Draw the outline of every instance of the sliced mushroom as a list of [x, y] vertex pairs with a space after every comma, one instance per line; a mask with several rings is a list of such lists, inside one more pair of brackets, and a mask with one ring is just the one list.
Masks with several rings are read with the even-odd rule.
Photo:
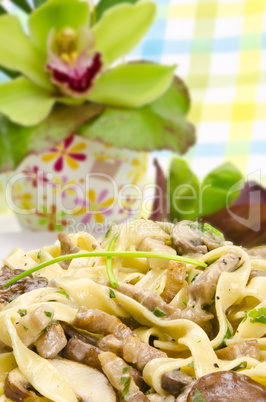
[[161, 383], [163, 389], [176, 397], [182, 393], [186, 386], [187, 387], [193, 380], [193, 378], [177, 369], [169, 372], [167, 372], [162, 376]]
[[262, 402], [266, 402], [266, 387], [263, 385], [253, 380], [249, 377], [239, 373], [228, 371], [219, 371], [221, 372], [212, 373], [199, 378], [195, 383], [188, 395], [187, 402], [191, 402], [194, 401], [196, 396], [202, 396], [206, 402], [215, 402], [219, 401], [226, 402], [252, 402], [250, 401]]
[[253, 358], [259, 360], [260, 356], [260, 349], [258, 341], [256, 339], [252, 340], [253, 339], [249, 340], [246, 340], [242, 342], [233, 344], [226, 347], [222, 349], [216, 351], [216, 354], [219, 359], [224, 360], [233, 360], [240, 357], [244, 356], [248, 356]]
[[32, 401], [36, 399], [37, 402], [37, 396], [33, 391], [28, 389], [29, 385], [29, 384], [27, 380], [22, 374], [18, 368], [16, 368], [7, 374], [7, 375], [4, 386], [4, 390], [5, 396], [12, 400], [12, 401], [19, 402], [26, 400], [30, 398]]
[[116, 402], [116, 394], [112, 387], [106, 378], [102, 373], [97, 370], [82, 364], [63, 359], [54, 359], [49, 361], [60, 373], [64, 379], [68, 382], [71, 387], [76, 395], [78, 400], [84, 402], [98, 402], [102, 401], [107, 402]]
[[[58, 240], [60, 241], [61, 247], [61, 251], [60, 255], [64, 255], [77, 253], [81, 250], [80, 249], [77, 245], [76, 247], [66, 232], [62, 232], [58, 233]], [[66, 261], [62, 261], [59, 263], [63, 269], [68, 269], [69, 266], [72, 260], [64, 260]]]

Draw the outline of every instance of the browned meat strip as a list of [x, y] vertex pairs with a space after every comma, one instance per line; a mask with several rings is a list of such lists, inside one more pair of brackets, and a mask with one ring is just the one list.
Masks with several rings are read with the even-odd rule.
[[27, 380], [22, 374], [18, 368], [15, 368], [7, 374], [7, 376], [5, 380], [4, 389], [5, 396], [11, 400], [16, 402], [27, 401], [32, 401], [37, 400], [37, 395], [33, 391], [29, 389], [30, 385]]
[[247, 253], [252, 256], [257, 258], [266, 259], [266, 247], [264, 246], [260, 246], [247, 250]]
[[104, 372], [108, 378], [111, 384], [118, 392], [120, 396], [120, 400], [127, 402], [145, 402], [149, 401], [147, 397], [143, 394], [135, 383], [133, 378], [126, 363], [122, 359], [118, 357], [113, 353], [109, 352], [104, 352], [99, 355], [99, 359], [101, 363]]
[[168, 356], [163, 352], [141, 341], [139, 337], [135, 335], [130, 335], [125, 338], [122, 342], [122, 348], [123, 358], [128, 362], [133, 364], [138, 370], [142, 371], [146, 364], [151, 360], [157, 358], [163, 358]]
[[148, 309], [153, 312], [157, 307], [166, 314], [168, 318], [180, 318], [180, 314], [176, 308], [172, 306], [167, 304], [159, 295], [149, 290], [140, 288], [136, 286], [123, 282], [119, 282], [119, 287], [116, 289], [120, 292], [132, 298], [141, 304]]
[[[176, 251], [172, 248], [166, 245], [164, 240], [160, 238], [154, 238], [146, 237], [139, 246], [137, 250], [141, 251], [164, 253], [176, 255]], [[148, 261], [150, 268], [167, 268], [169, 263], [169, 261], [168, 260], [158, 259], [148, 259]]]
[[100, 339], [98, 343], [99, 348], [104, 351], [110, 351], [118, 355], [118, 356], [122, 356], [123, 354], [123, 345], [122, 340], [117, 338], [113, 335], [110, 334]]
[[87, 365], [97, 369], [101, 371], [101, 365], [98, 356], [102, 351], [97, 347], [84, 342], [79, 339], [75, 338], [71, 338], [68, 342], [66, 347], [63, 352], [63, 357], [67, 358], [67, 359], [76, 361]]
[[124, 339], [128, 335], [133, 332], [116, 317], [97, 309], [93, 309], [82, 306], [79, 309], [75, 319], [72, 324], [77, 327], [81, 328], [94, 333], [106, 335], [111, 334], [115, 335], [119, 339]]
[[166, 282], [164, 290], [161, 294], [162, 299], [167, 303], [170, 303], [175, 296], [182, 287], [184, 285], [186, 277], [186, 266], [184, 263], [176, 261], [169, 261], [169, 264], [167, 272]]
[[266, 401], [266, 387], [263, 385], [242, 374], [230, 371], [221, 371], [214, 373], [208, 374], [200, 378], [196, 381], [188, 395], [187, 402], [192, 402], [196, 400], [196, 395], [199, 393], [205, 401], [211, 402], [215, 402], [219, 401], [224, 402], [249, 402], [251, 401], [262, 402]]
[[161, 385], [164, 390], [173, 395], [176, 397], [180, 395], [188, 385], [190, 385], [194, 379], [185, 373], [183, 373], [179, 370], [174, 370], [169, 372], [168, 372], [163, 375], [161, 381]]
[[249, 278], [249, 282], [248, 280], [249, 283], [253, 278], [258, 277], [266, 277], [266, 272], [259, 270], [251, 270]]
[[223, 237], [222, 237], [212, 231], [209, 231], [203, 228], [198, 222], [194, 222], [187, 220], [183, 220], [175, 225], [172, 231], [171, 235], [173, 239], [173, 245], [179, 255], [194, 253], [205, 254], [210, 250], [227, 245], [232, 245], [232, 242], [224, 241]]
[[[61, 251], [60, 255], [64, 255], [77, 253], [81, 250], [80, 249], [77, 245], [76, 247], [71, 240], [66, 232], [61, 232], [59, 233], [58, 234], [58, 240], [60, 241], [61, 245]], [[66, 261], [62, 261], [59, 263], [63, 269], [68, 269], [69, 266], [72, 260], [64, 260]]]
[[46, 328], [48, 329], [43, 332], [43, 334], [36, 340], [35, 344], [38, 354], [47, 359], [52, 359], [56, 357], [67, 344], [67, 340], [63, 329], [61, 325], [57, 322], [56, 322]]
[[259, 360], [260, 356], [260, 348], [257, 340], [255, 339], [253, 340], [248, 340], [238, 343], [233, 344], [222, 349], [216, 351], [216, 354], [219, 359], [224, 360], [233, 360], [240, 357], [244, 356], [248, 356]]
[[196, 302], [198, 304], [202, 305], [211, 304], [216, 290], [218, 280], [222, 272], [231, 272], [237, 269], [238, 266], [241, 259], [241, 254], [234, 250], [229, 250], [229, 251], [212, 264], [202, 273], [189, 285], [188, 290], [189, 300], [188, 305], [192, 305]]
[[152, 312], [156, 312], [155, 310], [156, 308], [162, 311], [166, 315], [161, 319], [177, 319], [179, 318], [188, 319], [197, 323], [200, 324], [214, 317], [210, 314], [206, 313], [200, 306], [195, 306], [194, 303], [190, 306], [183, 310], [178, 309], [173, 306], [166, 303], [159, 295], [154, 293], [149, 290], [139, 288], [136, 286], [122, 282], [120, 281], [118, 291], [132, 298], [140, 303]]
[[42, 287], [46, 287], [48, 283], [47, 279], [44, 277], [33, 278], [32, 275], [30, 275], [7, 287], [3, 288], [3, 285], [9, 280], [25, 271], [22, 270], [12, 270], [7, 267], [2, 267], [0, 273], [0, 303], [6, 304], [18, 296], [28, 292]]
[[70, 325], [64, 322], [61, 322], [61, 324], [67, 336], [67, 338], [75, 338], [79, 339], [84, 342], [96, 346], [98, 342], [98, 338], [97, 337], [93, 337], [92, 335], [87, 333], [82, 334], [75, 329]]

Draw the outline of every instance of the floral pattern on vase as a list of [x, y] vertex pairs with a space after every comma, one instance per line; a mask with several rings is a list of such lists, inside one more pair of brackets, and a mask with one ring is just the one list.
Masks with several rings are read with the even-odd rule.
[[[107, 228], [112, 222], [120, 223], [131, 217], [138, 215], [141, 209], [141, 200], [132, 189], [137, 185], [141, 194], [142, 188], [142, 182], [147, 166], [147, 154], [116, 148], [78, 136], [73, 135], [51, 149], [36, 155], [27, 156], [12, 177], [13, 183], [10, 190], [12, 194], [14, 206], [20, 207], [22, 211], [16, 211], [19, 222], [24, 229], [36, 231], [69, 229], [69, 231], [94, 230], [96, 225], [101, 225]], [[18, 173], [19, 179], [15, 180]]]

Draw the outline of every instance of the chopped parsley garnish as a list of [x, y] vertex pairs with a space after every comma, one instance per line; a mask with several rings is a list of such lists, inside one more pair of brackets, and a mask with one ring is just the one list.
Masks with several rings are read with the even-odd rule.
[[109, 298], [116, 298], [115, 292], [110, 288], [109, 289]]
[[20, 309], [17, 311], [20, 316], [22, 317], [26, 315], [27, 315], [27, 310], [25, 309]]
[[29, 328], [25, 326], [23, 326], [24, 330], [27, 331], [29, 330]]
[[194, 368], [194, 361], [193, 361], [187, 365], [190, 366], [188, 367]]
[[18, 297], [20, 295], [15, 295], [14, 297], [9, 300], [9, 304], [10, 303]]
[[64, 296], [68, 299], [70, 299], [70, 298], [69, 294], [65, 291], [57, 291], [54, 293], [58, 293]]
[[257, 308], [250, 311], [246, 313], [244, 318], [242, 322], [245, 322], [249, 316], [251, 318], [250, 322], [253, 323], [259, 323], [266, 324], [266, 308], [264, 307], [260, 308]]
[[160, 283], [157, 288], [154, 290], [158, 290], [160, 287]]
[[196, 389], [194, 393], [194, 396], [192, 398], [192, 402], [206, 402], [205, 398], [203, 398], [201, 393], [199, 389]]
[[44, 313], [47, 317], [51, 317], [52, 316], [52, 312], [46, 311], [44, 311]]
[[194, 277], [192, 278], [191, 283], [195, 281], [199, 274], [200, 273], [196, 273]]
[[57, 321], [55, 320], [51, 321], [43, 330], [43, 332], [48, 332], [49, 328], [53, 325], [57, 323]]
[[122, 376], [119, 381], [120, 386], [121, 385], [124, 385], [123, 391], [121, 393], [121, 399], [123, 400], [128, 393], [129, 391], [130, 386], [131, 378], [130, 376], [126, 376], [124, 377]]
[[183, 303], [186, 307], [187, 305], [187, 301], [185, 300], [183, 300]]
[[157, 317], [163, 317], [167, 315], [166, 313], [161, 310], [157, 307], [156, 307], [153, 312], [153, 314]]
[[123, 374], [127, 372], [131, 367], [132, 366], [126, 366], [125, 368], [124, 366], [122, 370]]
[[37, 257], [40, 261], [41, 257], [42, 251], [40, 250], [39, 249], [37, 256]]

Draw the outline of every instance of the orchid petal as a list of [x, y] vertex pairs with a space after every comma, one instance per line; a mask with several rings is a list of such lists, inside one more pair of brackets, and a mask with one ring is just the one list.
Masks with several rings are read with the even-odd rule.
[[49, 92], [38, 87], [26, 78], [21, 77], [5, 83], [0, 86], [0, 112], [7, 116], [12, 121], [25, 126], [35, 125], [44, 119], [50, 112], [55, 102], [55, 98], [51, 97]]
[[175, 66], [167, 66], [156, 64], [142, 63], [135, 63], [133, 64], [121, 65], [113, 69], [109, 72], [99, 77], [93, 89], [90, 93], [88, 97], [91, 100], [98, 103], [102, 103], [107, 105], [127, 107], [140, 107], [153, 101], [165, 92], [171, 83], [175, 69]]
[[154, 21], [156, 9], [155, 3], [147, 0], [139, 2], [135, 5], [127, 4], [122, 4], [114, 7], [105, 12], [101, 19], [92, 29], [96, 42], [96, 50], [102, 53], [104, 62], [106, 65], [110, 65], [117, 59], [128, 53], [138, 44]]
[[29, 27], [31, 39], [40, 49], [44, 50], [46, 49], [48, 36], [52, 29], [55, 29], [56, 33], [62, 29], [67, 27], [76, 30], [82, 25], [89, 26], [89, 2], [82, 0], [49, 0], [49, 1], [34, 11], [29, 18]]
[[23, 30], [18, 18], [12, 15], [4, 15], [0, 17], [0, 65], [8, 69], [18, 71], [26, 76], [38, 85], [39, 85], [47, 89], [52, 88], [45, 70], [45, 60], [43, 55], [31, 42]]

